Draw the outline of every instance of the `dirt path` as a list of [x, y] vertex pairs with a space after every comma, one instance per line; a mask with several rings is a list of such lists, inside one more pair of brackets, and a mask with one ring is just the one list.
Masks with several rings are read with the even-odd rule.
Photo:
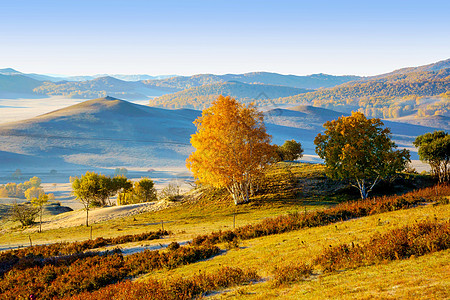
[[[89, 211], [89, 223], [92, 224], [114, 219], [138, 214], [151, 211], [158, 211], [173, 206], [178, 205], [178, 203], [171, 202], [164, 200], [159, 201], [120, 206], [116, 206], [101, 208], [97, 208]], [[42, 229], [46, 230], [84, 225], [86, 221], [86, 211], [83, 209], [64, 213], [46, 218], [43, 219]], [[32, 232], [38, 229], [34, 227], [26, 230]]]

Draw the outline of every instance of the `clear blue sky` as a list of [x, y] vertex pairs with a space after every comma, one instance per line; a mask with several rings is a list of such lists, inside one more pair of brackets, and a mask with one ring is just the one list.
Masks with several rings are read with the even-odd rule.
[[300, 1], [236, 1], [232, 0], [176, 1], [166, 0], [156, 1], [110, 0], [106, 1], [86, 0], [0, 0], [0, 68], [10, 67], [26, 72], [74, 75], [103, 73], [146, 74], [155, 75], [159, 74], [240, 73], [255, 71], [265, 71], [303, 75], [317, 73], [371, 75], [387, 72], [401, 67], [422, 65], [450, 58], [450, 1], [397, 1], [393, 0], [325, 1], [316, 0]]

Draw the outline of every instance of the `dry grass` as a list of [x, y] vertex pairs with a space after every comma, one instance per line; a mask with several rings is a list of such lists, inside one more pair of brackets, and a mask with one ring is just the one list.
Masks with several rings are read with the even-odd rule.
[[[390, 295], [386, 292], [393, 289], [398, 297], [407, 297], [413, 293], [419, 293], [423, 299], [432, 294], [437, 298], [445, 292], [450, 276], [448, 264], [450, 254], [448, 250], [412, 259], [350, 270], [338, 273], [322, 274], [315, 270], [310, 280], [305, 281], [286, 287], [274, 287], [270, 280], [273, 278], [275, 268], [290, 265], [294, 265], [300, 262], [311, 264], [314, 258], [325, 249], [343, 243], [358, 243], [367, 242], [374, 233], [383, 233], [398, 227], [414, 223], [420, 220], [433, 220], [444, 221], [450, 219], [450, 205], [427, 205], [405, 210], [385, 213], [325, 226], [300, 230], [283, 234], [268, 236], [242, 242], [240, 248], [229, 250], [224, 254], [204, 262], [197, 263], [166, 272], [157, 272], [147, 275], [141, 279], [150, 278], [168, 278], [172, 276], [182, 276], [187, 277], [197, 272], [214, 272], [222, 266], [231, 266], [246, 269], [255, 267], [258, 274], [267, 280], [266, 281], [212, 297], [213, 299], [228, 298], [240, 298], [265, 299], [273, 297], [296, 299], [301, 298], [314, 299], [366, 297], [373, 296], [381, 289], [386, 291], [385, 298]], [[425, 292], [420, 294], [420, 289], [415, 287], [416, 277], [422, 280], [422, 286], [426, 286]], [[396, 288], [402, 280], [406, 283]], [[360, 290], [354, 287], [360, 285], [364, 287]], [[381, 278], [392, 278], [391, 282]], [[421, 269], [425, 270], [423, 274], [419, 273]]]

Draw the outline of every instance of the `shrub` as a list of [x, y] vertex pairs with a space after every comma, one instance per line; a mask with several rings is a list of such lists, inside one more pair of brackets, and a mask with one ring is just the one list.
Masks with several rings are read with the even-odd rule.
[[218, 247], [210, 245], [204, 245], [199, 247], [184, 246], [172, 251], [152, 251], [148, 250], [125, 257], [116, 252], [76, 254], [60, 258], [41, 258], [33, 257], [21, 259], [12, 269], [5, 273], [0, 283], [0, 295], [5, 299], [15, 299], [26, 298], [32, 293], [39, 299], [49, 299], [73, 295], [86, 291], [93, 291], [117, 282], [131, 276], [147, 273], [153, 270], [165, 268], [170, 269], [211, 257], [220, 252]]
[[299, 263], [301, 264], [288, 265], [280, 267], [276, 267], [273, 272], [274, 277], [273, 280], [273, 285], [278, 286], [298, 282], [308, 277], [312, 274], [312, 267], [306, 264]]
[[245, 240], [264, 236], [292, 231], [307, 227], [313, 227], [322, 226], [337, 222], [380, 213], [413, 207], [419, 204], [427, 202], [436, 201], [441, 202], [450, 195], [450, 185], [439, 185], [415, 191], [398, 196], [370, 198], [364, 200], [345, 202], [328, 209], [306, 213], [300, 213], [298, 212], [266, 219], [259, 223], [240, 227], [233, 230], [221, 231], [195, 237], [191, 243], [194, 245], [208, 244], [210, 243], [214, 244], [233, 241], [235, 239]]
[[385, 261], [408, 258], [412, 256], [420, 256], [432, 252], [443, 250], [450, 248], [450, 222], [441, 223], [426, 221], [420, 223], [395, 229], [383, 234], [378, 234], [373, 237], [367, 242], [360, 245], [350, 244], [352, 245], [343, 244], [327, 249], [315, 259], [315, 263], [321, 266], [324, 271], [332, 271], [345, 268], [353, 268], [365, 265], [370, 265]]
[[255, 271], [228, 267], [224, 267], [211, 274], [204, 274], [200, 273], [193, 276], [189, 279], [177, 278], [172, 278], [166, 281], [150, 280], [144, 283], [139, 282], [135, 283], [128, 281], [118, 283], [99, 290], [92, 293], [85, 292], [76, 296], [63, 299], [80, 300], [92, 300], [115, 299], [131, 300], [135, 299], [144, 300], [150, 299], [154, 300], [161, 299], [193, 299], [205, 293], [219, 289], [259, 280], [260, 278]]

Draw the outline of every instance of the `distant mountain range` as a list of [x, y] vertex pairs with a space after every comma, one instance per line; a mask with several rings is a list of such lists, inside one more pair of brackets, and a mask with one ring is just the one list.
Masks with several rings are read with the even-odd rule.
[[386, 74], [343, 84], [332, 88], [319, 90], [312, 92], [273, 100], [278, 103], [305, 103], [336, 109], [343, 111], [359, 110], [372, 117], [394, 118], [414, 114], [420, 116], [432, 115], [436, 114], [450, 117], [450, 59], [440, 62], [415, 68], [405, 68]]
[[169, 108], [187, 108], [204, 109], [220, 94], [229, 95], [243, 102], [254, 102], [258, 105], [282, 106], [303, 104], [328, 108], [347, 113], [357, 109], [370, 117], [395, 118], [411, 116], [420, 117], [437, 115], [450, 117], [450, 59], [423, 66], [404, 68], [388, 73], [369, 77], [347, 76], [335, 76], [323, 74], [317, 74], [306, 76], [287, 75], [265, 72], [256, 72], [241, 74], [227, 74], [223, 75], [205, 74], [190, 76], [178, 76], [156, 79], [148, 75], [117, 75], [94, 78], [96, 76], [84, 76], [73, 78], [80, 81], [74, 81], [37, 74], [25, 74], [9, 68], [0, 70], [0, 98], [15, 98], [60, 96], [70, 98], [90, 99], [111, 96], [128, 100], [152, 100], [148, 103], [154, 106]]
[[[61, 96], [75, 98], [87, 99], [109, 95], [126, 99], [138, 99], [143, 100], [204, 85], [219, 84], [233, 81], [250, 84], [260, 84], [251, 86], [256, 89], [252, 93], [257, 95], [263, 84], [270, 85], [265, 89], [274, 91], [277, 88], [269, 86], [278, 86], [279, 91], [274, 93], [275, 98], [293, 95], [285, 91], [289, 89], [293, 91], [297, 88], [299, 92], [303, 93], [305, 89], [314, 89], [324, 87], [331, 87], [348, 81], [362, 79], [357, 76], [336, 76], [321, 74], [306, 76], [284, 75], [274, 73], [260, 72], [241, 74], [231, 74], [223, 75], [203, 74], [191, 76], [178, 76], [167, 78], [160, 78], [165, 76], [131, 75], [114, 75], [92, 78], [96, 76], [83, 76], [64, 78], [59, 78], [36, 74], [26, 74], [9, 68], [0, 70], [0, 75], [9, 76], [8, 83], [15, 81], [20, 75], [40, 81], [33, 90], [25, 85], [20, 95], [40, 96]], [[0, 98], [5, 96], [6, 91], [0, 89]], [[209, 96], [207, 87], [201, 96]], [[137, 81], [126, 81], [135, 79]]]
[[111, 77], [122, 80], [127, 81], [137, 81], [148, 80], [163, 79], [177, 76], [175, 75], [160, 75], [154, 76], [143, 74], [128, 75], [124, 74], [99, 74], [88, 76], [54, 76], [32, 73], [23, 73], [11, 68], [5, 68], [0, 70], [0, 74], [5, 75], [22, 75], [41, 81], [59, 82], [60, 81], [84, 81], [93, 80], [102, 77]]
[[236, 81], [222, 82], [202, 85], [171, 94], [170, 93], [150, 101], [150, 106], [159, 106], [180, 108], [181, 107], [200, 109], [210, 106], [213, 101], [220, 95], [229, 96], [239, 99], [240, 102], [258, 102], [259, 105], [265, 105], [270, 104], [270, 99], [291, 96], [309, 92], [310, 90], [285, 86], [281, 86], [264, 84], [249, 84]]
[[[139, 105], [109, 97], [87, 101], [30, 119], [22, 121], [0, 124], [0, 160], [3, 172], [19, 168], [23, 170], [40, 169], [48, 172], [52, 169], [59, 170], [66, 168], [71, 169], [82, 166], [86, 168], [111, 168], [123, 166], [147, 170], [156, 167], [183, 167], [187, 157], [193, 149], [190, 144], [190, 135], [196, 131], [193, 122], [202, 113], [198, 110], [184, 109], [170, 110]], [[289, 139], [300, 141], [305, 149], [305, 159], [316, 160], [313, 142], [316, 135], [323, 130], [322, 123], [338, 118], [342, 113], [323, 108], [308, 106], [297, 106], [293, 108], [268, 110], [265, 114], [265, 120], [268, 133], [272, 135], [274, 143], [280, 144]], [[411, 148], [411, 143], [417, 135], [436, 130], [436, 127], [394, 122], [385, 122], [392, 130], [394, 138], [401, 147]], [[417, 153], [412, 156], [417, 160]]]

